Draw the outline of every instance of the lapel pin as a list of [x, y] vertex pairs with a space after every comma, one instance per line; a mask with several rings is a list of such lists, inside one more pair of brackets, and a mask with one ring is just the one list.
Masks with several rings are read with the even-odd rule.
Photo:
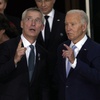
[[57, 19], [57, 21], [60, 21], [60, 19]]
[[86, 51], [88, 49], [83, 49]]
[[40, 60], [40, 53], [38, 53], [38, 60]]
[[60, 36], [63, 36], [63, 33], [60, 33]]

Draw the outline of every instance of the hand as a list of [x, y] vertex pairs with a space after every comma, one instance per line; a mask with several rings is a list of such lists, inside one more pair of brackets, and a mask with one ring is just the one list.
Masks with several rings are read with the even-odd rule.
[[22, 57], [25, 53], [26, 49], [25, 47], [22, 47], [22, 40], [20, 40], [20, 41], [17, 48], [14, 59], [15, 64], [16, 64], [20, 61]]
[[64, 44], [64, 46], [66, 49], [67, 50], [62, 50], [63, 53], [62, 54], [63, 58], [68, 58], [68, 60], [72, 63], [74, 63], [75, 58], [73, 49], [68, 46], [69, 45]]

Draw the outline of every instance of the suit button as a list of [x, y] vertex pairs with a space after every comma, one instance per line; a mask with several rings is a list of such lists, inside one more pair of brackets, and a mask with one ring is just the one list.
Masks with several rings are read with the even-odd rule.
[[67, 89], [69, 86], [66, 86]]

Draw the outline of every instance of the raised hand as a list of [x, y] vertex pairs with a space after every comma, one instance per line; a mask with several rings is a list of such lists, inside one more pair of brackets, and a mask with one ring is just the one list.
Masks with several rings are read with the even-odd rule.
[[14, 59], [15, 64], [16, 64], [20, 61], [22, 57], [25, 53], [26, 49], [25, 47], [22, 47], [22, 40], [20, 40], [17, 48], [16, 51]]
[[65, 46], [66, 50], [62, 50], [62, 54], [63, 58], [68, 58], [68, 59], [72, 64], [74, 62], [75, 58], [73, 49], [68, 46], [65, 44], [64, 43], [64, 48]]

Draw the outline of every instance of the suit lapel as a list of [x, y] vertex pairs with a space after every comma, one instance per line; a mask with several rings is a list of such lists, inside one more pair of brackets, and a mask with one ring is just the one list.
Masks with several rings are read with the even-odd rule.
[[[91, 40], [88, 38], [84, 45], [83, 45], [76, 58], [78, 58], [87, 63], [89, 63], [88, 58], [87, 60], [87, 55], [88, 51], [91, 46]], [[73, 70], [75, 69], [71, 68], [69, 75], [73, 72]]]
[[53, 22], [52, 26], [53, 24], [52, 29], [50, 35], [50, 39], [49, 37], [50, 41], [55, 40], [54, 38], [57, 36], [55, 35], [59, 33], [59, 28], [61, 27], [56, 27], [61, 25], [59, 25], [61, 20], [58, 13], [55, 11]]

